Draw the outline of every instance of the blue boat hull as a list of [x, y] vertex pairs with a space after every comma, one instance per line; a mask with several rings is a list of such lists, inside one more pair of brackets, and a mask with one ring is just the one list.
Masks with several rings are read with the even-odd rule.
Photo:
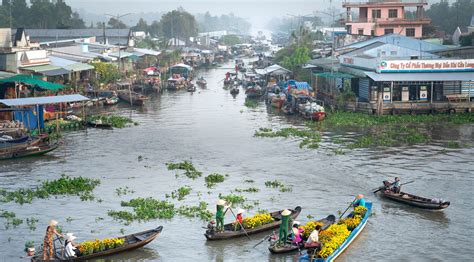
[[[367, 211], [363, 219], [362, 219], [360, 224], [354, 229], [346, 240], [328, 257], [324, 259], [322, 258], [318, 258], [312, 260], [314, 261], [311, 262], [327, 262], [334, 261], [338, 256], [342, 254], [347, 247], [352, 243], [352, 241], [356, 239], [359, 234], [365, 227], [370, 216], [372, 208], [372, 203], [367, 201], [366, 205]], [[299, 262], [308, 262], [310, 259], [307, 253], [299, 258]]]

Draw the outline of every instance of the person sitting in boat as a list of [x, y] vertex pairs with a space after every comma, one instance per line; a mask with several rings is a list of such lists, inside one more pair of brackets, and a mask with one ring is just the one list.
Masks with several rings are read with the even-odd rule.
[[226, 205], [226, 201], [221, 199], [220, 198], [217, 202], [216, 207], [216, 227], [217, 231], [224, 231], [224, 217], [227, 210], [230, 206], [231, 205]]
[[281, 217], [282, 217], [280, 226], [279, 231], [279, 237], [278, 244], [283, 245], [285, 245], [286, 241], [288, 238], [288, 234], [289, 222], [291, 213], [292, 212], [287, 209], [286, 209], [281, 212]]
[[54, 248], [53, 239], [54, 235], [58, 236], [59, 237], [63, 237], [63, 235], [57, 232], [56, 227], [58, 225], [58, 221], [54, 220], [51, 220], [48, 225], [44, 239], [43, 248], [43, 260], [49, 260], [54, 258]]
[[364, 195], [360, 194], [356, 196], [356, 200], [352, 204], [354, 208], [359, 206], [366, 207], [366, 203], [364, 197]]
[[242, 214], [246, 211], [242, 209], [238, 209], [236, 216], [236, 221], [232, 224], [234, 224], [234, 230], [237, 231], [241, 229], [241, 225], [243, 222], [243, 218]]
[[305, 244], [305, 248], [310, 249], [308, 248], [313, 248], [321, 246], [320, 245], [319, 238], [319, 234], [321, 230], [321, 226], [320, 225], [316, 225], [315, 229], [312, 231], [308, 238], [308, 239]]
[[72, 234], [74, 233], [68, 233], [66, 234], [65, 243], [65, 254], [67, 258], [73, 258], [79, 256], [80, 252], [78, 248], [78, 245], [73, 242], [77, 237]]
[[401, 187], [400, 182], [400, 178], [398, 177], [396, 177], [394, 182], [392, 183], [391, 187], [391, 191], [398, 194], [399, 192], [400, 194]]
[[300, 224], [300, 222], [296, 221], [293, 222], [292, 231], [292, 241], [295, 245], [299, 245], [301, 244], [303, 240], [302, 238], [302, 234], [304, 231], [304, 230], [299, 228]]

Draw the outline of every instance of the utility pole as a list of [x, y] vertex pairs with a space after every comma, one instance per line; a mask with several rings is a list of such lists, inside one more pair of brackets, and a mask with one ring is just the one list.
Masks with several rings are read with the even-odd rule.
[[[119, 72], [121, 72], [121, 43], [120, 45], [121, 36], [122, 35], [118, 34], [119, 40], [118, 44], [119, 48], [119, 52], [118, 65]], [[131, 14], [132, 13], [128, 13], [124, 14], [116, 14], [118, 15], [105, 14], [105, 16], [111, 16], [109, 17], [114, 18], [118, 21], [116, 22], [120, 22], [120, 20], [119, 19], [123, 17]], [[104, 27], [105, 29], [105, 26]], [[104, 40], [105, 42], [105, 39]]]

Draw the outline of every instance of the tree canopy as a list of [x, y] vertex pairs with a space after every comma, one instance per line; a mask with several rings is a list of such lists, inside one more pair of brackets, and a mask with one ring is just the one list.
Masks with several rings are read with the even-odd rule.
[[244, 19], [236, 16], [232, 13], [226, 15], [216, 16], [212, 16], [209, 11], [204, 14], [197, 14], [196, 19], [198, 23], [199, 31], [202, 32], [228, 30], [232, 31], [236, 33], [245, 34], [249, 32], [251, 24]]
[[162, 16], [160, 21], [160, 25], [161, 31], [164, 36], [169, 39], [174, 38], [178, 38], [187, 41], [189, 40], [189, 37], [197, 36], [197, 24], [194, 16], [187, 12], [181, 8], [169, 12]]
[[108, 28], [117, 29], [124, 29], [128, 28], [126, 24], [125, 24], [121, 21], [118, 19], [114, 17], [111, 17], [108, 22], [107, 25]]
[[432, 21], [432, 25], [436, 27], [439, 30], [444, 30], [447, 34], [451, 34], [457, 29], [458, 25], [463, 32], [469, 24], [474, 13], [474, 1], [470, 0], [458, 0], [450, 5], [448, 0], [441, 0], [440, 2], [431, 4], [430, 8], [426, 10], [426, 14]]
[[26, 0], [3, 0], [0, 9], [0, 27], [10, 27], [10, 16], [12, 28], [17, 28], [21, 27], [28, 28], [37, 28], [41, 29], [58, 28], [66, 29], [71, 28], [85, 28], [84, 22], [80, 17], [78, 13], [72, 11], [71, 7], [66, 4], [64, 0], [51, 1], [49, 0], [30, 0], [31, 5], [29, 7]]

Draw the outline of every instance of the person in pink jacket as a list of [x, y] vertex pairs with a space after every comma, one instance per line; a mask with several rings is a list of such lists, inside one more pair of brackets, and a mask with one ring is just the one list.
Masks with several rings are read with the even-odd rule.
[[292, 236], [292, 241], [294, 244], [299, 245], [302, 243], [302, 234], [304, 231], [303, 229], [299, 229], [300, 223], [301, 222], [295, 221], [293, 223], [292, 232], [293, 238]]

